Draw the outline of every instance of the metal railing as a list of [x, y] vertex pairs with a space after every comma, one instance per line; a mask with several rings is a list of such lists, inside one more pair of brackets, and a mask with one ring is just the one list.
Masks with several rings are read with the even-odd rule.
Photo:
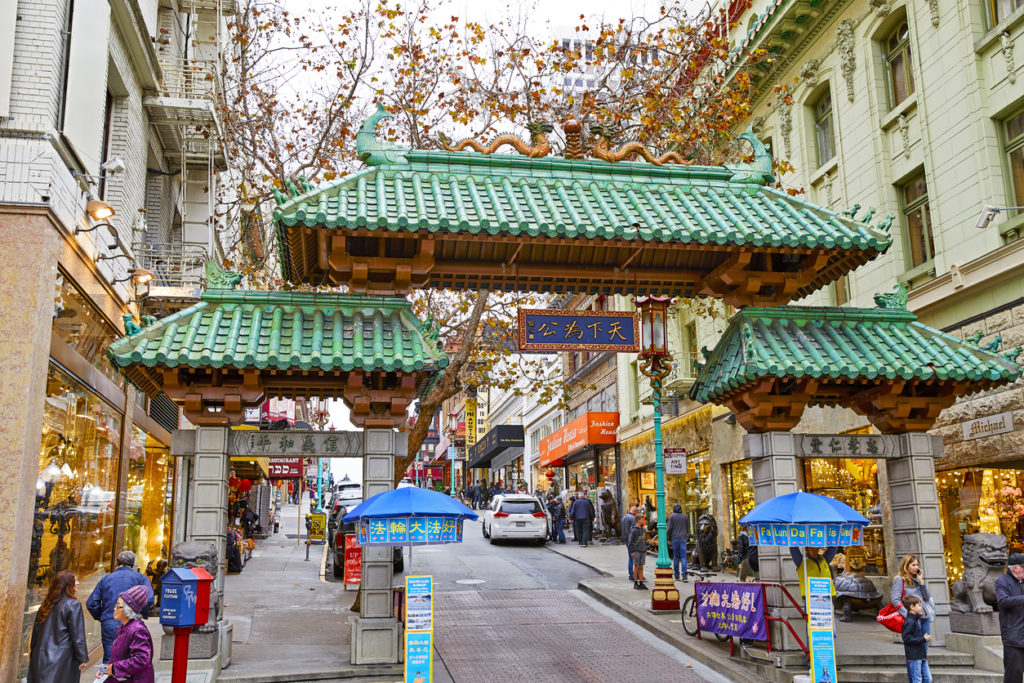
[[168, 57], [160, 59], [160, 65], [163, 77], [158, 87], [158, 94], [163, 97], [168, 97], [184, 99], [201, 99], [213, 101], [217, 101], [218, 91], [216, 76], [216, 62], [210, 61], [185, 59]]
[[153, 272], [154, 278], [151, 285], [161, 287], [205, 287], [205, 264], [209, 259], [208, 250], [204, 246], [176, 243], [151, 243], [137, 245], [134, 251], [139, 265]]

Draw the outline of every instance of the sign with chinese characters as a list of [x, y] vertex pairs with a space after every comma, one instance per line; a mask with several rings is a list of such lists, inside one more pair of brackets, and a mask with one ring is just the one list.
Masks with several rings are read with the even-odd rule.
[[664, 471], [666, 475], [680, 475], [685, 474], [687, 467], [686, 448], [664, 448]]
[[416, 632], [406, 631], [405, 636], [406, 645], [405, 654], [405, 683], [430, 683], [432, 679], [432, 632]]
[[315, 432], [297, 431], [239, 431], [233, 430], [229, 432], [228, 456], [270, 457], [360, 457], [364, 455], [364, 436], [362, 432], [352, 431]]
[[269, 478], [274, 479], [297, 479], [302, 477], [302, 458], [270, 458], [268, 467], [269, 471]]
[[518, 344], [520, 352], [583, 351], [639, 352], [639, 326], [638, 319], [634, 312], [570, 310], [518, 309]]
[[835, 683], [837, 679], [833, 630], [832, 582], [830, 578], [808, 577], [806, 591], [807, 600], [808, 634], [810, 642], [810, 669], [814, 683]]
[[896, 436], [876, 434], [796, 434], [794, 438], [798, 457], [811, 458], [894, 458], [899, 454]]
[[1008, 412], [998, 414], [967, 421], [962, 423], [963, 435], [964, 440], [971, 440], [1013, 431], [1014, 427], [1013, 422], [1012, 413]]
[[761, 640], [766, 640], [768, 636], [766, 628], [763, 589], [761, 585], [740, 583], [715, 583], [699, 582], [695, 584], [696, 594], [698, 630], [725, 635]]
[[861, 524], [794, 524], [772, 523], [755, 523], [747, 526], [751, 545], [767, 546], [802, 547], [842, 547], [859, 546], [863, 544], [863, 536]]
[[362, 519], [357, 526], [359, 545], [413, 545], [438, 544], [462, 542], [463, 528], [463, 520], [444, 517], [422, 517], [399, 516], [395, 517]]

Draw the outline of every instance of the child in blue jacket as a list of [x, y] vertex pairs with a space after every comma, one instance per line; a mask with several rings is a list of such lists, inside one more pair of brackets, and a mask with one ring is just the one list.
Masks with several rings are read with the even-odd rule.
[[932, 683], [932, 678], [927, 660], [927, 644], [931, 639], [931, 635], [924, 632], [924, 623], [922, 619], [924, 612], [920, 599], [914, 596], [906, 596], [903, 601], [903, 606], [907, 611], [907, 615], [903, 625], [901, 634], [904, 645], [907, 662], [907, 670], [910, 683]]

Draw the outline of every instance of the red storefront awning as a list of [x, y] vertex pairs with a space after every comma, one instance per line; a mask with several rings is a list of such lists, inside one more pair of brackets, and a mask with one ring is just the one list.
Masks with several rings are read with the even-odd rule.
[[617, 428], [619, 424], [619, 414], [615, 412], [587, 412], [542, 440], [539, 445], [539, 467], [561, 466], [566, 456], [587, 447], [595, 445], [612, 445], [617, 443]]

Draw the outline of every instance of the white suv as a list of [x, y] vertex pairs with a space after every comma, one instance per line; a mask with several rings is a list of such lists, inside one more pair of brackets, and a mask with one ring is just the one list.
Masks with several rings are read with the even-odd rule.
[[488, 509], [484, 512], [481, 523], [483, 536], [490, 539], [492, 545], [496, 540], [511, 539], [519, 539], [534, 540], [543, 546], [548, 536], [548, 524], [547, 515], [538, 498], [525, 494], [502, 494], [494, 497]]

